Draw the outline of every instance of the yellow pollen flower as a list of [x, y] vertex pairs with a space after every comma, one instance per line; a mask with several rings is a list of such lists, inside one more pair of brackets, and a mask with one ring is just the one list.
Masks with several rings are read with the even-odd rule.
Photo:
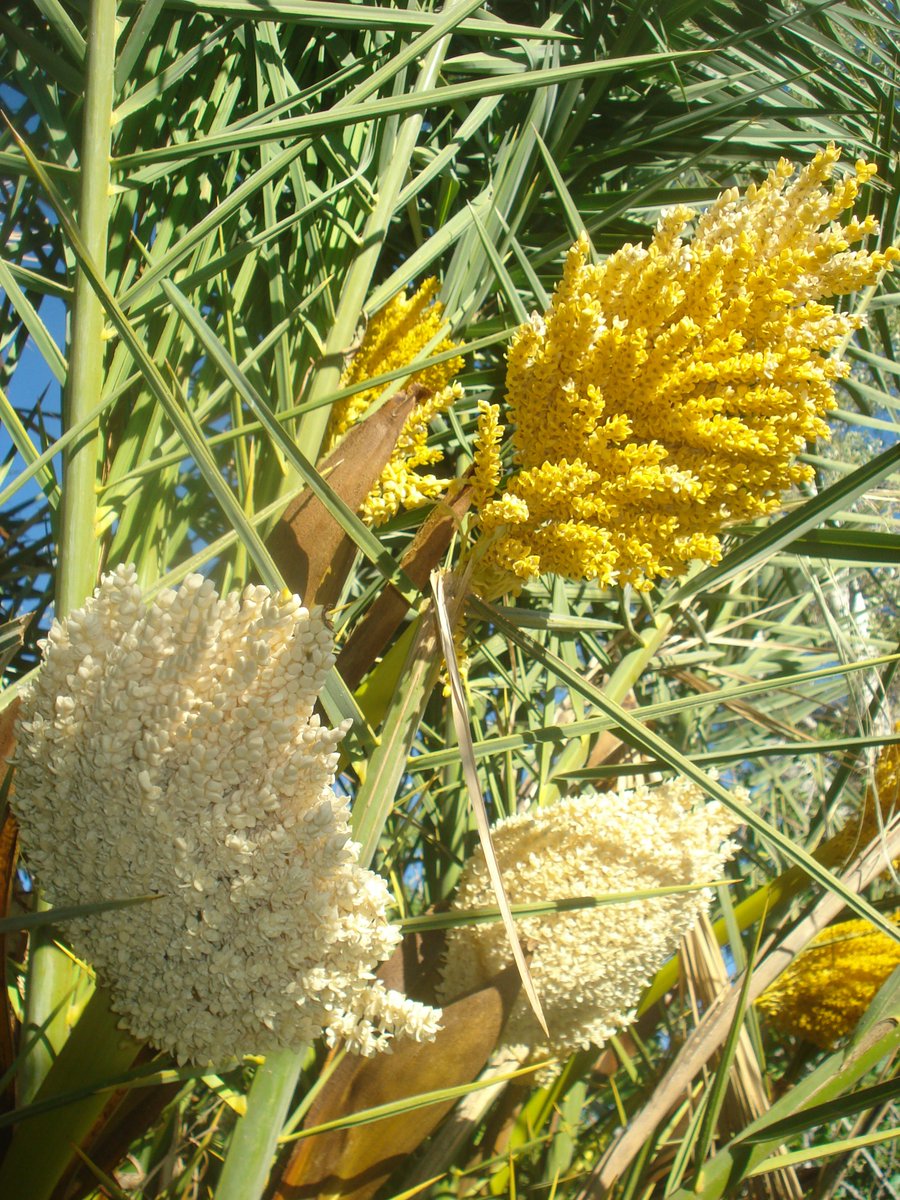
[[[405, 423], [390, 460], [360, 513], [370, 524], [381, 524], [403, 508], [412, 509], [439, 498], [448, 482], [432, 474], [418, 474], [418, 468], [441, 462], [443, 453], [427, 446], [429, 423], [462, 395], [460, 385], [448, 386], [464, 365], [461, 357], [454, 357], [414, 372], [404, 384], [420, 383], [434, 394], [417, 404]], [[341, 378], [341, 387], [348, 387], [410, 365], [440, 333], [444, 306], [434, 298], [439, 286], [438, 279], [428, 278], [411, 297], [399, 292], [370, 319], [361, 343]], [[330, 450], [384, 392], [384, 384], [359, 391], [333, 405], [325, 446]], [[456, 344], [446, 336], [431, 348], [433, 356], [455, 349]]]
[[410, 510], [438, 499], [446, 489], [449, 480], [430, 474], [419, 474], [417, 468], [437, 464], [443, 460], [441, 449], [429, 447], [427, 442], [430, 424], [435, 417], [445, 412], [464, 393], [461, 384], [454, 383], [418, 402], [404, 424], [387, 465], [361, 507], [361, 517], [372, 525], [380, 525], [395, 515], [401, 507]]
[[[828, 1049], [852, 1032], [882, 983], [900, 962], [900, 945], [865, 922], [859, 920], [833, 926], [819, 934], [757, 1002], [777, 1028]], [[845, 864], [862, 850], [894, 816], [900, 806], [900, 742], [883, 746], [875, 763], [873, 784], [868, 789], [861, 809], [828, 844], [828, 863]], [[900, 912], [891, 919], [900, 922]]]
[[[879, 753], [874, 767], [874, 789], [885, 821], [889, 821], [900, 808], [900, 742], [894, 742], [884, 746]], [[900, 734], [900, 722], [894, 728], [895, 734]]]
[[[858, 162], [855, 177], [827, 186], [841, 155], [831, 145], [798, 173], [783, 159], [760, 186], [728, 190], [697, 220], [692, 237], [684, 233], [697, 214], [682, 205], [663, 212], [649, 246], [627, 245], [597, 266], [591, 265], [586, 234], [569, 251], [563, 273], [548, 310], [519, 327], [509, 351], [506, 384], [514, 447], [514, 473], [480, 509], [484, 577], [514, 590], [541, 572], [649, 589], [654, 579], [680, 573], [694, 558], [714, 563], [722, 556], [718, 534], [727, 522], [751, 520], [778, 507], [783, 491], [809, 478], [811, 471], [794, 460], [806, 443], [829, 435], [823, 416], [834, 404], [832, 383], [848, 370], [828, 354], [862, 322], [820, 302], [871, 284], [900, 257], [897, 247], [874, 253], [849, 247], [879, 228], [871, 218], [835, 224], [875, 169]], [[476, 471], [489, 478], [497, 452], [482, 439]]]
[[[824, 1049], [831, 1049], [842, 1039], [851, 1035], [877, 992], [900, 962], [900, 944], [865, 921], [855, 920], [829, 927], [816, 936], [757, 1002], [777, 1029], [812, 1042]], [[895, 913], [891, 920], [900, 921], [900, 913]]]

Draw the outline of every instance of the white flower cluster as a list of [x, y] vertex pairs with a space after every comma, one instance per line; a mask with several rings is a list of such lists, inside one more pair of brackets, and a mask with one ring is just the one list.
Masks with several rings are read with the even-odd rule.
[[342, 731], [323, 728], [312, 709], [333, 659], [331, 632], [319, 613], [307, 613], [296, 596], [273, 597], [264, 586], [219, 598], [211, 582], [196, 574], [146, 604], [131, 566], [106, 575], [91, 601], [49, 630], [41, 673], [23, 698], [19, 718], [15, 807], [29, 864], [51, 902], [60, 905], [154, 894], [160, 899], [68, 923], [64, 931], [77, 952], [93, 964], [126, 1028], [139, 1038], [199, 1063], [301, 1044], [323, 1032], [365, 1055], [388, 1047], [392, 1035], [433, 1038], [440, 1014], [388, 990], [372, 975], [401, 937], [386, 917], [390, 895], [383, 879], [358, 865], [358, 846], [350, 840], [347, 804], [331, 790]]
[[[696, 883], [719, 878], [723, 863], [735, 852], [736, 845], [726, 839], [736, 822], [718, 802], [704, 804], [701, 790], [687, 781], [679, 780], [631, 791], [584, 794], [498, 821], [491, 834], [510, 903], [528, 903]], [[534, 947], [529, 965], [551, 1034], [548, 1044], [524, 997], [519, 997], [504, 1030], [505, 1042], [532, 1047], [533, 1053], [566, 1055], [577, 1048], [603, 1044], [609, 1036], [627, 1024], [644, 988], [712, 900], [709, 888], [696, 891], [518, 920], [521, 941]], [[441, 994], [445, 1002], [477, 986], [508, 964], [511, 953], [502, 923], [462, 926], [449, 931]], [[460, 911], [496, 903], [480, 847], [465, 866], [453, 908]]]

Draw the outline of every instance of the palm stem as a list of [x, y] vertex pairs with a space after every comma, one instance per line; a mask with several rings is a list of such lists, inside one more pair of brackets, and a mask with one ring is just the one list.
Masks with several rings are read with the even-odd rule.
[[[105, 273], [109, 212], [111, 132], [116, 39], [116, 0], [91, 0], [85, 76], [85, 97], [81, 165], [81, 197], [79, 221], [84, 239], [101, 271]], [[64, 458], [55, 612], [60, 618], [81, 604], [94, 587], [99, 557], [94, 528], [97, 500], [97, 468], [100, 443], [98, 422], [93, 422], [67, 448]], [[36, 1094], [67, 1034], [67, 1015], [76, 969], [55, 945], [51, 933], [37, 932], [31, 944], [27, 997], [26, 1040], [40, 1032], [22, 1066], [20, 1081], [22, 1099], [26, 1102]], [[82, 269], [77, 269], [72, 310], [72, 337], [63, 409], [64, 428], [69, 429], [99, 404], [103, 387], [105, 346], [103, 309]]]

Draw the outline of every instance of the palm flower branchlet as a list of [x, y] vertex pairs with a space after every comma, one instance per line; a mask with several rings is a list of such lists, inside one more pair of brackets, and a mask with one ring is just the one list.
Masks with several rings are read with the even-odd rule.
[[[463, 366], [462, 358], [454, 355], [440, 362], [428, 364], [411, 375], [407, 383], [419, 383], [431, 393], [416, 405], [405, 422], [387, 465], [362, 506], [361, 515], [371, 525], [381, 525], [402, 509], [415, 509], [441, 498], [449, 481], [423, 469], [441, 463], [443, 456], [438, 448], [428, 446], [429, 425], [463, 395], [461, 385], [452, 382]], [[438, 279], [427, 278], [410, 297], [400, 291], [370, 319], [360, 344], [341, 377], [344, 388], [408, 366], [436, 340], [430, 356], [438, 356], [457, 347], [449, 337], [439, 337], [443, 321], [443, 306], [435, 299], [439, 286]], [[360, 419], [383, 392], [383, 387], [365, 388], [334, 404], [328, 430], [329, 449]]]
[[[872, 284], [900, 258], [900, 249], [872, 252], [854, 247], [879, 229], [872, 217], [838, 223], [876, 169], [860, 161], [851, 177], [833, 181], [841, 152], [830, 145], [798, 173], [783, 159], [760, 186], [725, 191], [687, 233], [697, 214], [682, 205], [663, 212], [649, 246], [627, 244], [599, 265], [591, 265], [585, 234], [572, 246], [550, 307], [520, 327], [509, 350], [506, 383], [508, 415], [513, 424], [514, 471], [480, 507], [482, 591], [516, 590], [542, 572], [647, 590], [656, 579], [678, 574], [694, 559], [714, 564], [721, 555], [720, 533], [727, 524], [756, 518], [779, 507], [784, 491], [809, 479], [812, 470], [795, 459], [806, 443], [829, 436], [823, 417], [834, 406], [833, 385], [849, 369], [831, 354], [862, 321], [822, 302]], [[477, 472], [485, 482], [498, 473], [497, 414], [484, 406], [480, 416]]]
[[475, 439], [471, 483], [473, 491], [473, 506], [477, 512], [482, 510], [487, 503], [492, 500], [500, 482], [501, 474], [500, 451], [504, 428], [500, 420], [500, 406], [481, 399], [478, 403], [478, 421]]
[[434, 1037], [440, 1013], [385, 988], [373, 972], [393, 951], [401, 935], [388, 921], [389, 891], [380, 876], [361, 867], [349, 830], [348, 805], [332, 789], [342, 729], [327, 729], [313, 710], [333, 658], [331, 632], [320, 612], [307, 612], [295, 595], [274, 596], [260, 585], [219, 598], [211, 582], [196, 574], [147, 603], [130, 566], [105, 575], [92, 599], [49, 630], [41, 671], [23, 697], [19, 716], [15, 808], [28, 861], [51, 904], [64, 905], [150, 895], [154, 902], [80, 918], [65, 927], [75, 951], [93, 965], [124, 1027], [137, 1037], [199, 1064], [280, 1048], [297, 1048], [322, 1033], [365, 1055], [389, 1047], [392, 1036]]
[[[685, 780], [638, 787], [631, 791], [582, 794], [500, 820], [491, 834], [510, 903], [527, 903], [704, 883], [720, 878], [723, 864], [737, 848], [729, 838], [736, 822], [719, 802], [704, 803], [700, 789]], [[503, 1035], [510, 1045], [530, 1047], [533, 1055], [560, 1054], [603, 1042], [629, 1022], [643, 989], [712, 900], [710, 889], [700, 889], [523, 919], [518, 922], [520, 937], [534, 949], [529, 966], [551, 1032], [548, 1043], [524, 997], [517, 1000]], [[507, 964], [510, 954], [504, 929], [499, 923], [462, 926], [449, 931], [441, 994], [445, 1001], [480, 985]], [[453, 907], [461, 912], [495, 903], [483, 854], [479, 848], [464, 868]]]

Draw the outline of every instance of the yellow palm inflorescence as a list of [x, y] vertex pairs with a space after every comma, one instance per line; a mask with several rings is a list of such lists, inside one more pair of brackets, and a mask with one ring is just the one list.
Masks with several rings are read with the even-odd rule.
[[[859, 811], [850, 818], [841, 830], [826, 843], [828, 856], [826, 865], [847, 863], [865, 848], [900, 811], [900, 741], [883, 746], [875, 761], [872, 783], [868, 788]], [[895, 733], [900, 733], [900, 724], [895, 729]]]
[[[854, 920], [829, 927], [821, 932], [756, 1002], [779, 1030], [807, 1040], [825, 1049], [831, 1049], [842, 1039], [851, 1035], [877, 992], [900, 963], [900, 943], [863, 920]], [[900, 912], [891, 919], [900, 922]]]
[[[418, 383], [430, 390], [431, 396], [418, 403], [405, 423], [388, 464], [364, 504], [361, 515], [369, 524], [381, 524], [403, 508], [412, 509], [440, 498], [447, 485], [447, 480], [418, 470], [441, 462], [442, 452], [427, 445], [429, 424], [463, 394], [460, 385], [450, 383], [463, 366], [462, 357], [453, 357], [415, 371], [405, 384]], [[399, 292], [370, 320], [361, 344], [342, 376], [341, 386], [348, 387], [410, 365], [440, 333], [444, 307], [435, 298], [440, 282], [430, 277], [410, 296]], [[361, 390], [333, 405], [326, 446], [330, 450], [347, 430], [357, 423], [384, 391], [383, 385]], [[431, 350], [432, 357], [457, 348], [452, 340], [444, 336]]]
[[[727, 522], [752, 519], [779, 507], [783, 491], [810, 478], [811, 470], [794, 459], [807, 442], [829, 435], [823, 416], [834, 405], [833, 383], [848, 371], [831, 353], [862, 322], [821, 302], [874, 283], [900, 256], [897, 247], [876, 253], [852, 247], [879, 229], [872, 217], [837, 223], [876, 168], [859, 161], [854, 176], [830, 183], [841, 154], [831, 145], [798, 173], [783, 159], [760, 186], [727, 190], [698, 220], [692, 236], [684, 236], [696, 213], [680, 205], [663, 213], [649, 247], [627, 245], [599, 265], [591, 265], [586, 234], [573, 245], [549, 309], [520, 327], [509, 351], [506, 385], [509, 414], [514, 425], [514, 470], [500, 491], [480, 506], [483, 557], [479, 572], [489, 591], [514, 590], [542, 572], [648, 589], [655, 579], [678, 574], [694, 559], [715, 563], [721, 556], [719, 533]], [[477, 471], [486, 480], [499, 474], [498, 409], [481, 407]]]
[[[900, 809], [900, 742], [895, 742], [884, 746], [879, 753], [874, 770], [874, 789], [884, 822], [889, 821]], [[900, 722], [894, 727], [894, 735], [900, 734]]]

